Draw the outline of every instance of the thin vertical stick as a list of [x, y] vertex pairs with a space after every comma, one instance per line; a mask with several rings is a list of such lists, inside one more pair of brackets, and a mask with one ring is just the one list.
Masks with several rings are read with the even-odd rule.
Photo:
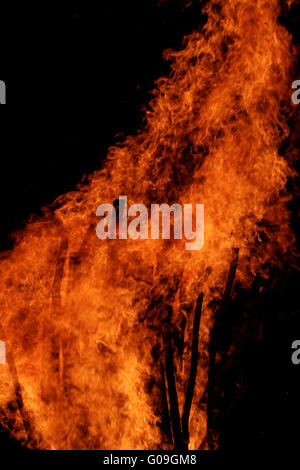
[[216, 378], [216, 363], [217, 343], [226, 307], [230, 299], [237, 268], [238, 264], [239, 248], [233, 248], [233, 259], [231, 263], [223, 296], [221, 305], [215, 316], [215, 323], [211, 331], [209, 349], [209, 360], [208, 383], [207, 390], [208, 394], [207, 407], [207, 441], [210, 449], [214, 448], [213, 436], [214, 420], [214, 402]]
[[230, 298], [236, 273], [236, 271], [238, 264], [239, 249], [234, 247], [233, 252], [233, 260], [231, 264], [224, 293], [223, 298], [223, 303], [228, 301]]
[[[62, 306], [61, 303], [61, 286], [63, 279], [65, 262], [68, 248], [68, 239], [62, 239], [58, 252], [58, 256], [55, 274], [52, 286], [51, 306], [52, 314], [50, 319], [43, 321], [42, 332], [42, 342], [43, 346], [42, 357], [42, 371], [46, 373], [42, 379], [41, 387], [42, 391], [42, 398], [47, 402], [56, 395], [62, 385], [64, 375], [63, 364], [63, 349], [64, 345], [59, 332], [56, 331], [55, 326], [55, 321], [61, 313]], [[53, 384], [53, 377], [55, 377], [55, 381]]]
[[165, 366], [168, 389], [169, 402], [170, 410], [170, 416], [173, 439], [174, 447], [176, 449], [183, 449], [184, 447], [182, 436], [180, 417], [175, 377], [173, 358], [173, 351], [170, 334], [168, 332], [165, 337], [166, 354], [165, 361]]
[[191, 365], [189, 378], [183, 410], [182, 419], [182, 430], [184, 442], [188, 449], [189, 437], [189, 419], [190, 413], [194, 392], [196, 380], [198, 364], [198, 357], [199, 335], [200, 324], [202, 308], [203, 300], [203, 293], [201, 293], [197, 300], [193, 328], [193, 339], [192, 346]]

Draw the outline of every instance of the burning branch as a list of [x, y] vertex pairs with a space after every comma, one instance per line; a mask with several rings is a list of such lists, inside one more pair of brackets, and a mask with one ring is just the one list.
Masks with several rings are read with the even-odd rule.
[[231, 264], [224, 293], [222, 302], [224, 307], [230, 299], [231, 294], [235, 277], [238, 263], [239, 249], [234, 247], [233, 252], [233, 260]]
[[226, 308], [230, 299], [238, 263], [239, 249], [235, 248], [233, 251], [233, 260], [232, 260], [228, 276], [221, 304], [215, 315], [215, 322], [210, 334], [209, 355], [209, 364], [207, 392], [207, 441], [210, 449], [214, 449], [213, 429], [215, 428], [214, 423], [214, 402], [216, 378], [216, 356], [218, 348], [218, 341], [222, 328]]
[[172, 340], [169, 331], [165, 336], [166, 354], [165, 363], [165, 367], [167, 383], [168, 394], [169, 400], [169, 411], [174, 447], [176, 449], [183, 449], [184, 445], [182, 437], [181, 423], [180, 418], [178, 399], [176, 387], [176, 382], [174, 369], [173, 356]]
[[198, 361], [198, 356], [199, 334], [201, 315], [202, 311], [203, 297], [203, 293], [201, 293], [197, 300], [197, 303], [195, 313], [193, 329], [193, 336], [192, 349], [191, 364], [190, 373], [183, 410], [182, 419], [181, 417], [182, 425], [182, 429], [184, 441], [186, 446], [188, 447], [189, 437], [189, 419], [192, 402], [193, 397], [197, 373]]
[[190, 413], [194, 392], [197, 373], [198, 361], [198, 356], [199, 334], [201, 316], [203, 300], [203, 293], [201, 293], [197, 300], [193, 328], [193, 334], [192, 349], [190, 373], [186, 393], [182, 416], [180, 419], [180, 417], [175, 375], [173, 357], [172, 339], [169, 330], [164, 338], [166, 349], [165, 368], [166, 372], [168, 395], [169, 399], [170, 417], [173, 439], [174, 447], [176, 449], [188, 449], [189, 439], [189, 421]]
[[[47, 319], [49, 321], [44, 321], [42, 329], [43, 349], [43, 370], [45, 374], [42, 378], [41, 391], [42, 389], [42, 399], [47, 402], [53, 397], [57, 396], [57, 390], [62, 386], [63, 374], [63, 348], [62, 341], [54, 327], [52, 320]], [[68, 241], [63, 239], [59, 248], [56, 269], [52, 287], [52, 295], [51, 302], [52, 314], [51, 318], [56, 319], [61, 312], [61, 286], [63, 279], [65, 262], [68, 248]], [[53, 375], [55, 378], [55, 383], [53, 383]]]

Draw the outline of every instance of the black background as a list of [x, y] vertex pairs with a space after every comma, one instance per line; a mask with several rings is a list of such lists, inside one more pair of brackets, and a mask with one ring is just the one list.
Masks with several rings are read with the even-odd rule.
[[[156, 79], [169, 71], [168, 64], [162, 60], [162, 51], [167, 48], [179, 49], [183, 37], [205, 22], [205, 17], [201, 15], [200, 3], [194, 2], [189, 8], [183, 9], [183, 2], [174, 0], [159, 8], [157, 0], [110, 0], [106, 2], [75, 1], [58, 6], [44, 1], [42, 6], [15, 5], [15, 10], [7, 13], [8, 23], [2, 5], [1, 32], [2, 55], [0, 66], [0, 79], [6, 81], [8, 106], [1, 108], [0, 205], [1, 210], [0, 249], [5, 250], [13, 247], [9, 235], [13, 230], [23, 226], [31, 213], [41, 214], [41, 207], [50, 203], [61, 194], [74, 189], [83, 176], [102, 166], [108, 147], [116, 141], [116, 134], [134, 134], [143, 122], [142, 107], [147, 104]], [[300, 324], [299, 277], [293, 273], [286, 286], [273, 295], [268, 304], [265, 340], [263, 345], [249, 344], [249, 350], [242, 359], [248, 382], [248, 391], [242, 401], [233, 406], [233, 411], [223, 423], [221, 430], [226, 448], [246, 447], [259, 448], [282, 446], [296, 447], [300, 436], [300, 369], [291, 364], [291, 344], [294, 339], [300, 339]], [[293, 32], [295, 40], [299, 41], [297, 30], [299, 11], [295, 9], [281, 21]], [[0, 434], [0, 448], [18, 449], [18, 444], [10, 441], [5, 434]], [[276, 315], [272, 316], [272, 309], [276, 310]]]

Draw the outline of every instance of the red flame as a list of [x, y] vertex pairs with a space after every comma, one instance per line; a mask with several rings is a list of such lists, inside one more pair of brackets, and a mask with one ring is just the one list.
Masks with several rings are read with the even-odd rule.
[[[166, 351], [162, 333], [167, 323], [173, 332], [184, 324], [182, 356], [174, 351], [174, 364], [180, 414], [185, 400], [193, 334], [193, 313], [199, 293], [203, 292], [203, 301], [197, 375], [189, 423], [189, 449], [198, 449], [206, 435], [206, 408], [198, 405], [207, 383], [209, 336], [214, 317], [210, 302], [220, 299], [225, 287], [234, 249], [240, 249], [236, 278], [243, 287], [249, 288], [257, 274], [268, 277], [270, 267], [295, 256], [294, 235], [290, 228], [287, 203], [291, 197], [286, 188], [287, 178], [293, 178], [294, 170], [279, 152], [280, 145], [290, 134], [285, 118], [291, 114], [290, 91], [295, 53], [290, 35], [277, 20], [280, 11], [279, 0], [224, 0], [210, 3], [203, 7], [209, 18], [203, 30], [185, 37], [182, 51], [165, 51], [165, 58], [171, 61], [171, 76], [158, 79], [146, 117], [147, 125], [137, 135], [110, 149], [104, 169], [91, 175], [89, 185], [60, 197], [56, 209], [47, 208], [42, 219], [33, 221], [18, 235], [14, 250], [1, 257], [1, 337], [8, 347], [7, 364], [0, 367], [0, 418], [14, 436], [29, 446], [50, 449], [153, 449], [170, 447], [157, 424], [156, 403], [161, 392], [156, 385], [149, 390], [150, 378], [160, 370], [160, 361]], [[205, 246], [199, 252], [188, 252], [178, 243], [165, 240], [98, 240], [96, 236], [96, 210], [99, 204], [112, 202], [121, 194], [128, 195], [128, 203], [154, 203], [205, 204]]]

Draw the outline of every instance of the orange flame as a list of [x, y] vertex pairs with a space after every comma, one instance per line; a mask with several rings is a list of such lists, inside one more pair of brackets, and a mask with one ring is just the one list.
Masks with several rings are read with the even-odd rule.
[[[58, 198], [55, 208], [46, 209], [43, 219], [31, 221], [22, 233], [18, 234], [14, 250], [1, 256], [1, 323], [0, 338], [6, 342], [8, 351], [7, 364], [0, 366], [0, 417], [13, 436], [30, 446], [48, 449], [153, 449], [170, 447], [163, 436], [153, 404], [160, 392], [156, 387], [149, 387], [150, 379], [157, 371], [159, 357], [154, 360], [153, 347], [162, 352], [161, 331], [170, 307], [172, 311], [171, 324], [178, 325], [185, 318], [183, 358], [175, 357], [179, 407], [183, 406], [193, 323], [190, 306], [194, 307], [200, 291], [204, 294], [203, 312], [200, 331], [199, 364], [190, 422], [190, 449], [198, 449], [206, 434], [206, 409], [197, 405], [207, 382], [209, 332], [214, 320], [210, 302], [219, 299], [223, 291], [234, 248], [239, 248], [239, 262], [235, 278], [247, 289], [257, 274], [267, 277], [269, 268], [295, 256], [294, 236], [289, 226], [287, 180], [295, 173], [279, 150], [281, 143], [290, 133], [285, 119], [290, 113], [290, 87], [295, 53], [290, 35], [277, 21], [280, 9], [278, 0], [222, 0], [207, 4], [203, 10], [209, 17], [203, 31], [185, 37], [183, 50], [165, 52], [165, 58], [171, 61], [171, 75], [158, 80], [146, 117], [146, 127], [135, 137], [129, 136], [124, 143], [111, 148], [104, 169], [91, 175], [89, 184]], [[158, 240], [98, 240], [95, 231], [97, 221], [95, 214], [99, 204], [113, 201], [121, 194], [128, 195], [128, 203], [205, 203], [205, 246], [200, 252], [186, 252], [180, 243]]]

